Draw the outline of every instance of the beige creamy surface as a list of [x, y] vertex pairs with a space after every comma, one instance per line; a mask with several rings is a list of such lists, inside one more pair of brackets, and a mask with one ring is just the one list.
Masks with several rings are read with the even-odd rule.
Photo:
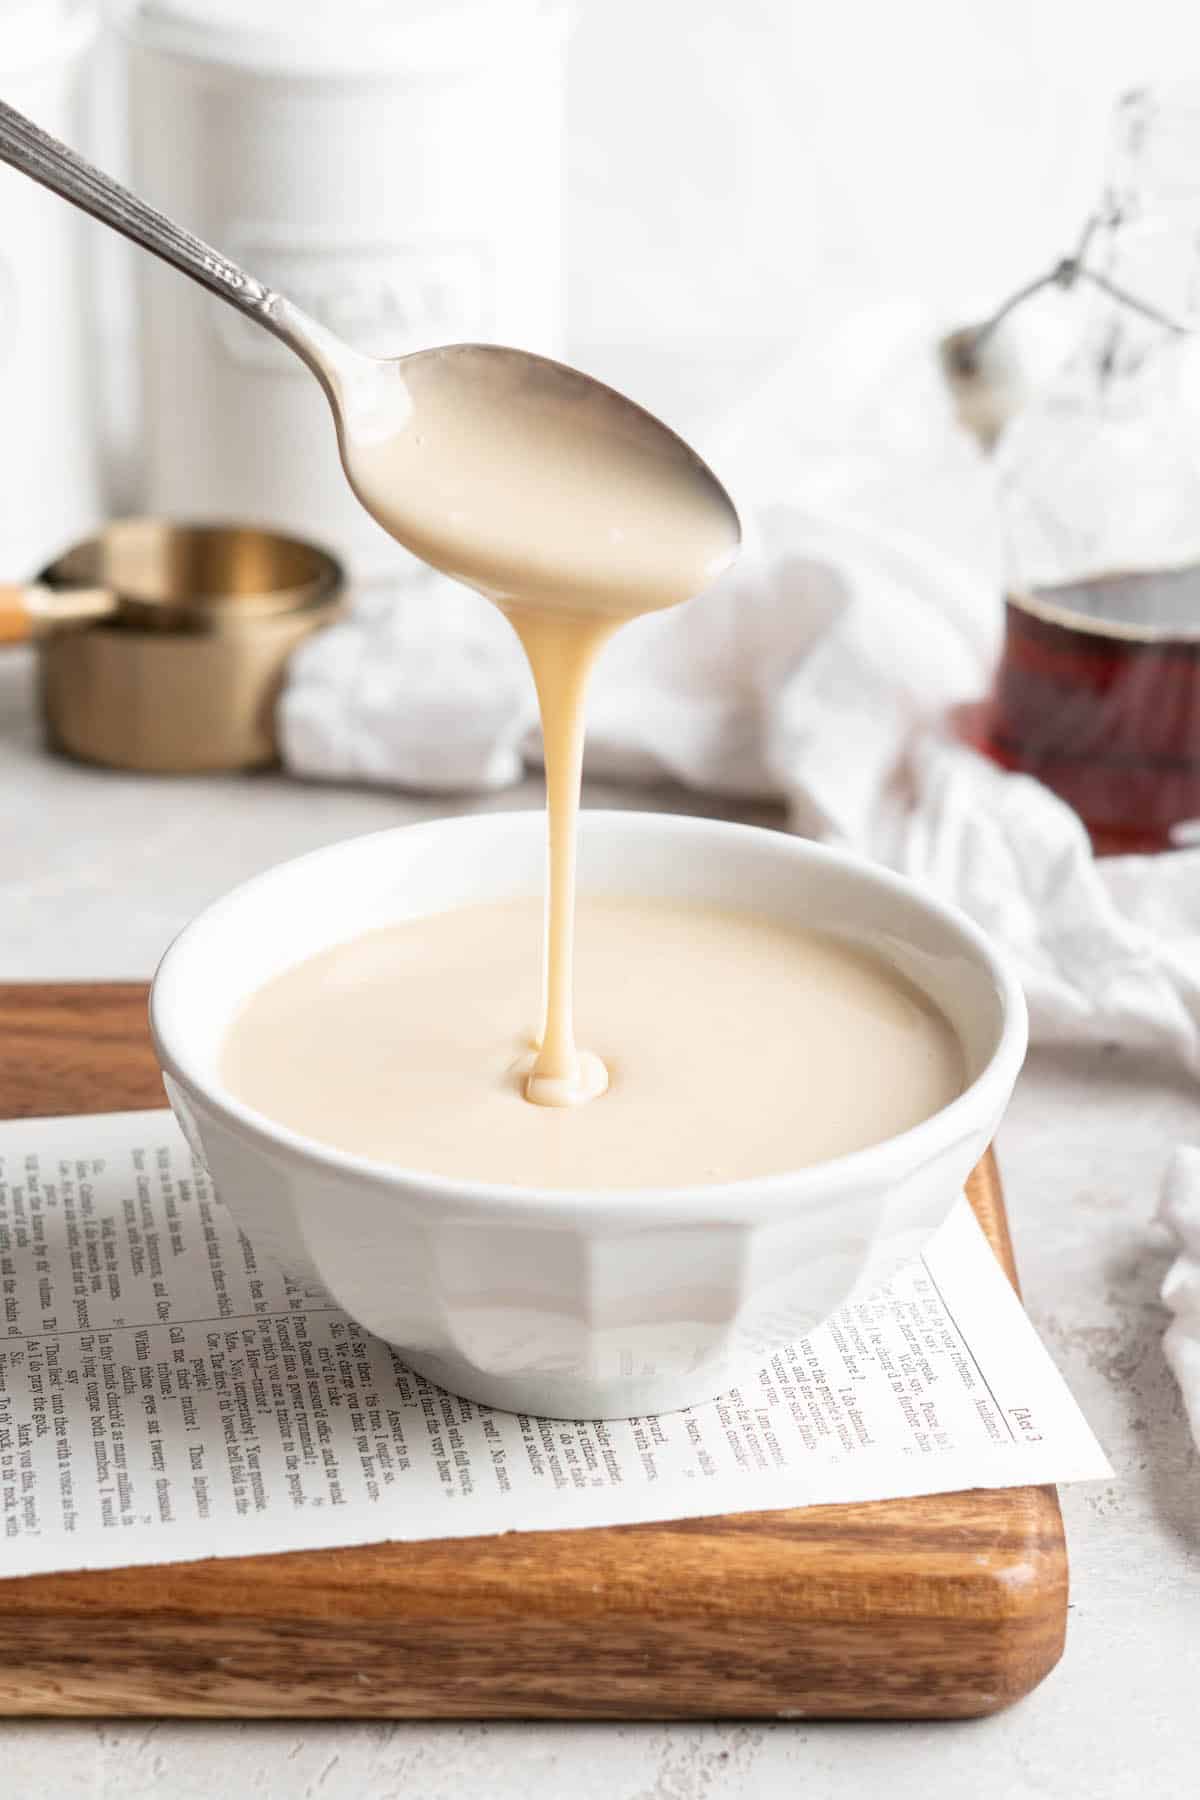
[[584, 896], [580, 902], [576, 1005], [581, 1034], [608, 1067], [610, 1089], [588, 1105], [567, 1110], [527, 1104], [513, 1068], [537, 1035], [537, 899], [465, 907], [372, 932], [294, 966], [253, 995], [235, 1020], [223, 1051], [222, 1078], [238, 1099], [304, 1135], [362, 1155], [450, 1177], [552, 1188], [616, 1188], [704, 1184], [790, 1170], [872, 1144], [916, 1124], [952, 1099], [964, 1084], [961, 1051], [948, 1023], [892, 970], [856, 948], [739, 913], [658, 901]]
[[527, 1099], [549, 1107], [575, 1106], [604, 1092], [608, 1074], [594, 1050], [577, 1048], [572, 1018], [575, 845], [587, 685], [593, 665], [611, 633], [632, 617], [681, 602], [702, 590], [732, 559], [740, 542], [736, 514], [709, 471], [682, 441], [615, 392], [557, 364], [482, 346], [408, 357], [400, 366], [407, 417], [401, 429], [377, 440], [343, 441], [344, 466], [361, 501], [392, 535], [428, 562], [485, 593], [505, 612], [521, 640], [534, 675], [543, 729], [547, 782], [548, 863], [542, 1024], [525, 1069]]

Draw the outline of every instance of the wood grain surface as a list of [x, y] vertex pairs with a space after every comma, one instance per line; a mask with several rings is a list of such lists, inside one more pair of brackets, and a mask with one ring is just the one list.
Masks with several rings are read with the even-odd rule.
[[[1056, 1664], [1063, 1646], [1067, 1596], [1066, 1550], [1055, 1490], [1037, 1487], [669, 1523], [336, 1550], [0, 1581], [0, 1714], [614, 1718], [771, 1717], [947, 1718], [990, 1713], [1027, 1692]], [[145, 1028], [145, 989], [139, 985], [0, 986], [0, 1117], [155, 1106], [163, 1099]], [[1012, 1275], [1011, 1251], [995, 1162], [989, 1157], [971, 1177], [970, 1198], [998, 1255]]]

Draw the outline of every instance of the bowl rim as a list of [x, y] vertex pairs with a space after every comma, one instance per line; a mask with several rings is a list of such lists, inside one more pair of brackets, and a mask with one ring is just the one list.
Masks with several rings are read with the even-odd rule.
[[469, 834], [487, 829], [544, 830], [540, 808], [471, 814], [390, 827], [327, 845], [277, 864], [240, 884], [206, 907], [176, 935], [161, 958], [151, 985], [148, 1022], [159, 1065], [186, 1097], [236, 1135], [289, 1162], [384, 1189], [398, 1198], [410, 1194], [424, 1205], [444, 1199], [462, 1215], [512, 1214], [573, 1223], [589, 1211], [650, 1221], [785, 1216], [812, 1200], [827, 1201], [846, 1189], [876, 1182], [889, 1184], [934, 1157], [999, 1122], [1024, 1059], [1029, 1035], [1024, 991], [1007, 957], [960, 908], [926, 891], [921, 885], [859, 854], [780, 831], [694, 815], [585, 808], [580, 821], [581, 836], [592, 829], [706, 842], [707, 847], [755, 840], [795, 866], [833, 865], [857, 882], [906, 900], [949, 930], [993, 982], [1000, 1004], [1000, 1025], [992, 1052], [978, 1074], [951, 1102], [906, 1131], [854, 1151], [794, 1170], [718, 1183], [666, 1187], [544, 1188], [445, 1176], [341, 1150], [281, 1125], [193, 1070], [177, 1017], [195, 944], [265, 886], [342, 857], [351, 849], [394, 839]]

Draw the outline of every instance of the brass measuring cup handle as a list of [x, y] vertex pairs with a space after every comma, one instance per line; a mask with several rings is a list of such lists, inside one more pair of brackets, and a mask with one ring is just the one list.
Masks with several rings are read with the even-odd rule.
[[19, 584], [0, 584], [0, 645], [26, 642], [38, 634], [74, 624], [86, 624], [115, 613], [117, 609], [117, 598], [111, 590], [100, 587], [53, 591], [39, 583]]
[[0, 645], [24, 641], [31, 635], [32, 623], [25, 601], [26, 588], [18, 584], [0, 584]]

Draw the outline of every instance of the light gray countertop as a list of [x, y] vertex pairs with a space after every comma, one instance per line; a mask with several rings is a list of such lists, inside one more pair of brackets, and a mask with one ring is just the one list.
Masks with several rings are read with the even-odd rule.
[[[880, 1727], [849, 1724], [579, 1726], [284, 1723], [25, 1722], [0, 1724], [1, 1790], [13, 1800], [137, 1800], [152, 1793], [173, 1800], [456, 1800], [475, 1793], [497, 1800], [724, 1800], [887, 1795], [892, 1800], [968, 1795], [974, 1800], [1120, 1800], [1140, 1790], [1167, 1799], [1196, 1792], [1200, 1759], [1200, 1468], [1161, 1348], [1163, 1316], [1157, 1297], [1167, 1255], [1149, 1223], [1169, 1146], [1200, 1133], [1195, 1092], [1114, 1049], [1105, 1055], [1033, 1057], [1023, 1078], [998, 1146], [1028, 1310], [1110, 1455], [1118, 1479], [1063, 1492], [1073, 1574], [1069, 1640], [1063, 1663], [1029, 1699], [990, 1721]], [[147, 976], [173, 932], [215, 894], [272, 862], [343, 836], [454, 811], [537, 804], [537, 784], [470, 802], [300, 785], [277, 775], [208, 780], [125, 777], [49, 758], [37, 740], [28, 652], [0, 652], [0, 979]], [[594, 787], [588, 803], [715, 810], [710, 802], [676, 793], [650, 796]]]

